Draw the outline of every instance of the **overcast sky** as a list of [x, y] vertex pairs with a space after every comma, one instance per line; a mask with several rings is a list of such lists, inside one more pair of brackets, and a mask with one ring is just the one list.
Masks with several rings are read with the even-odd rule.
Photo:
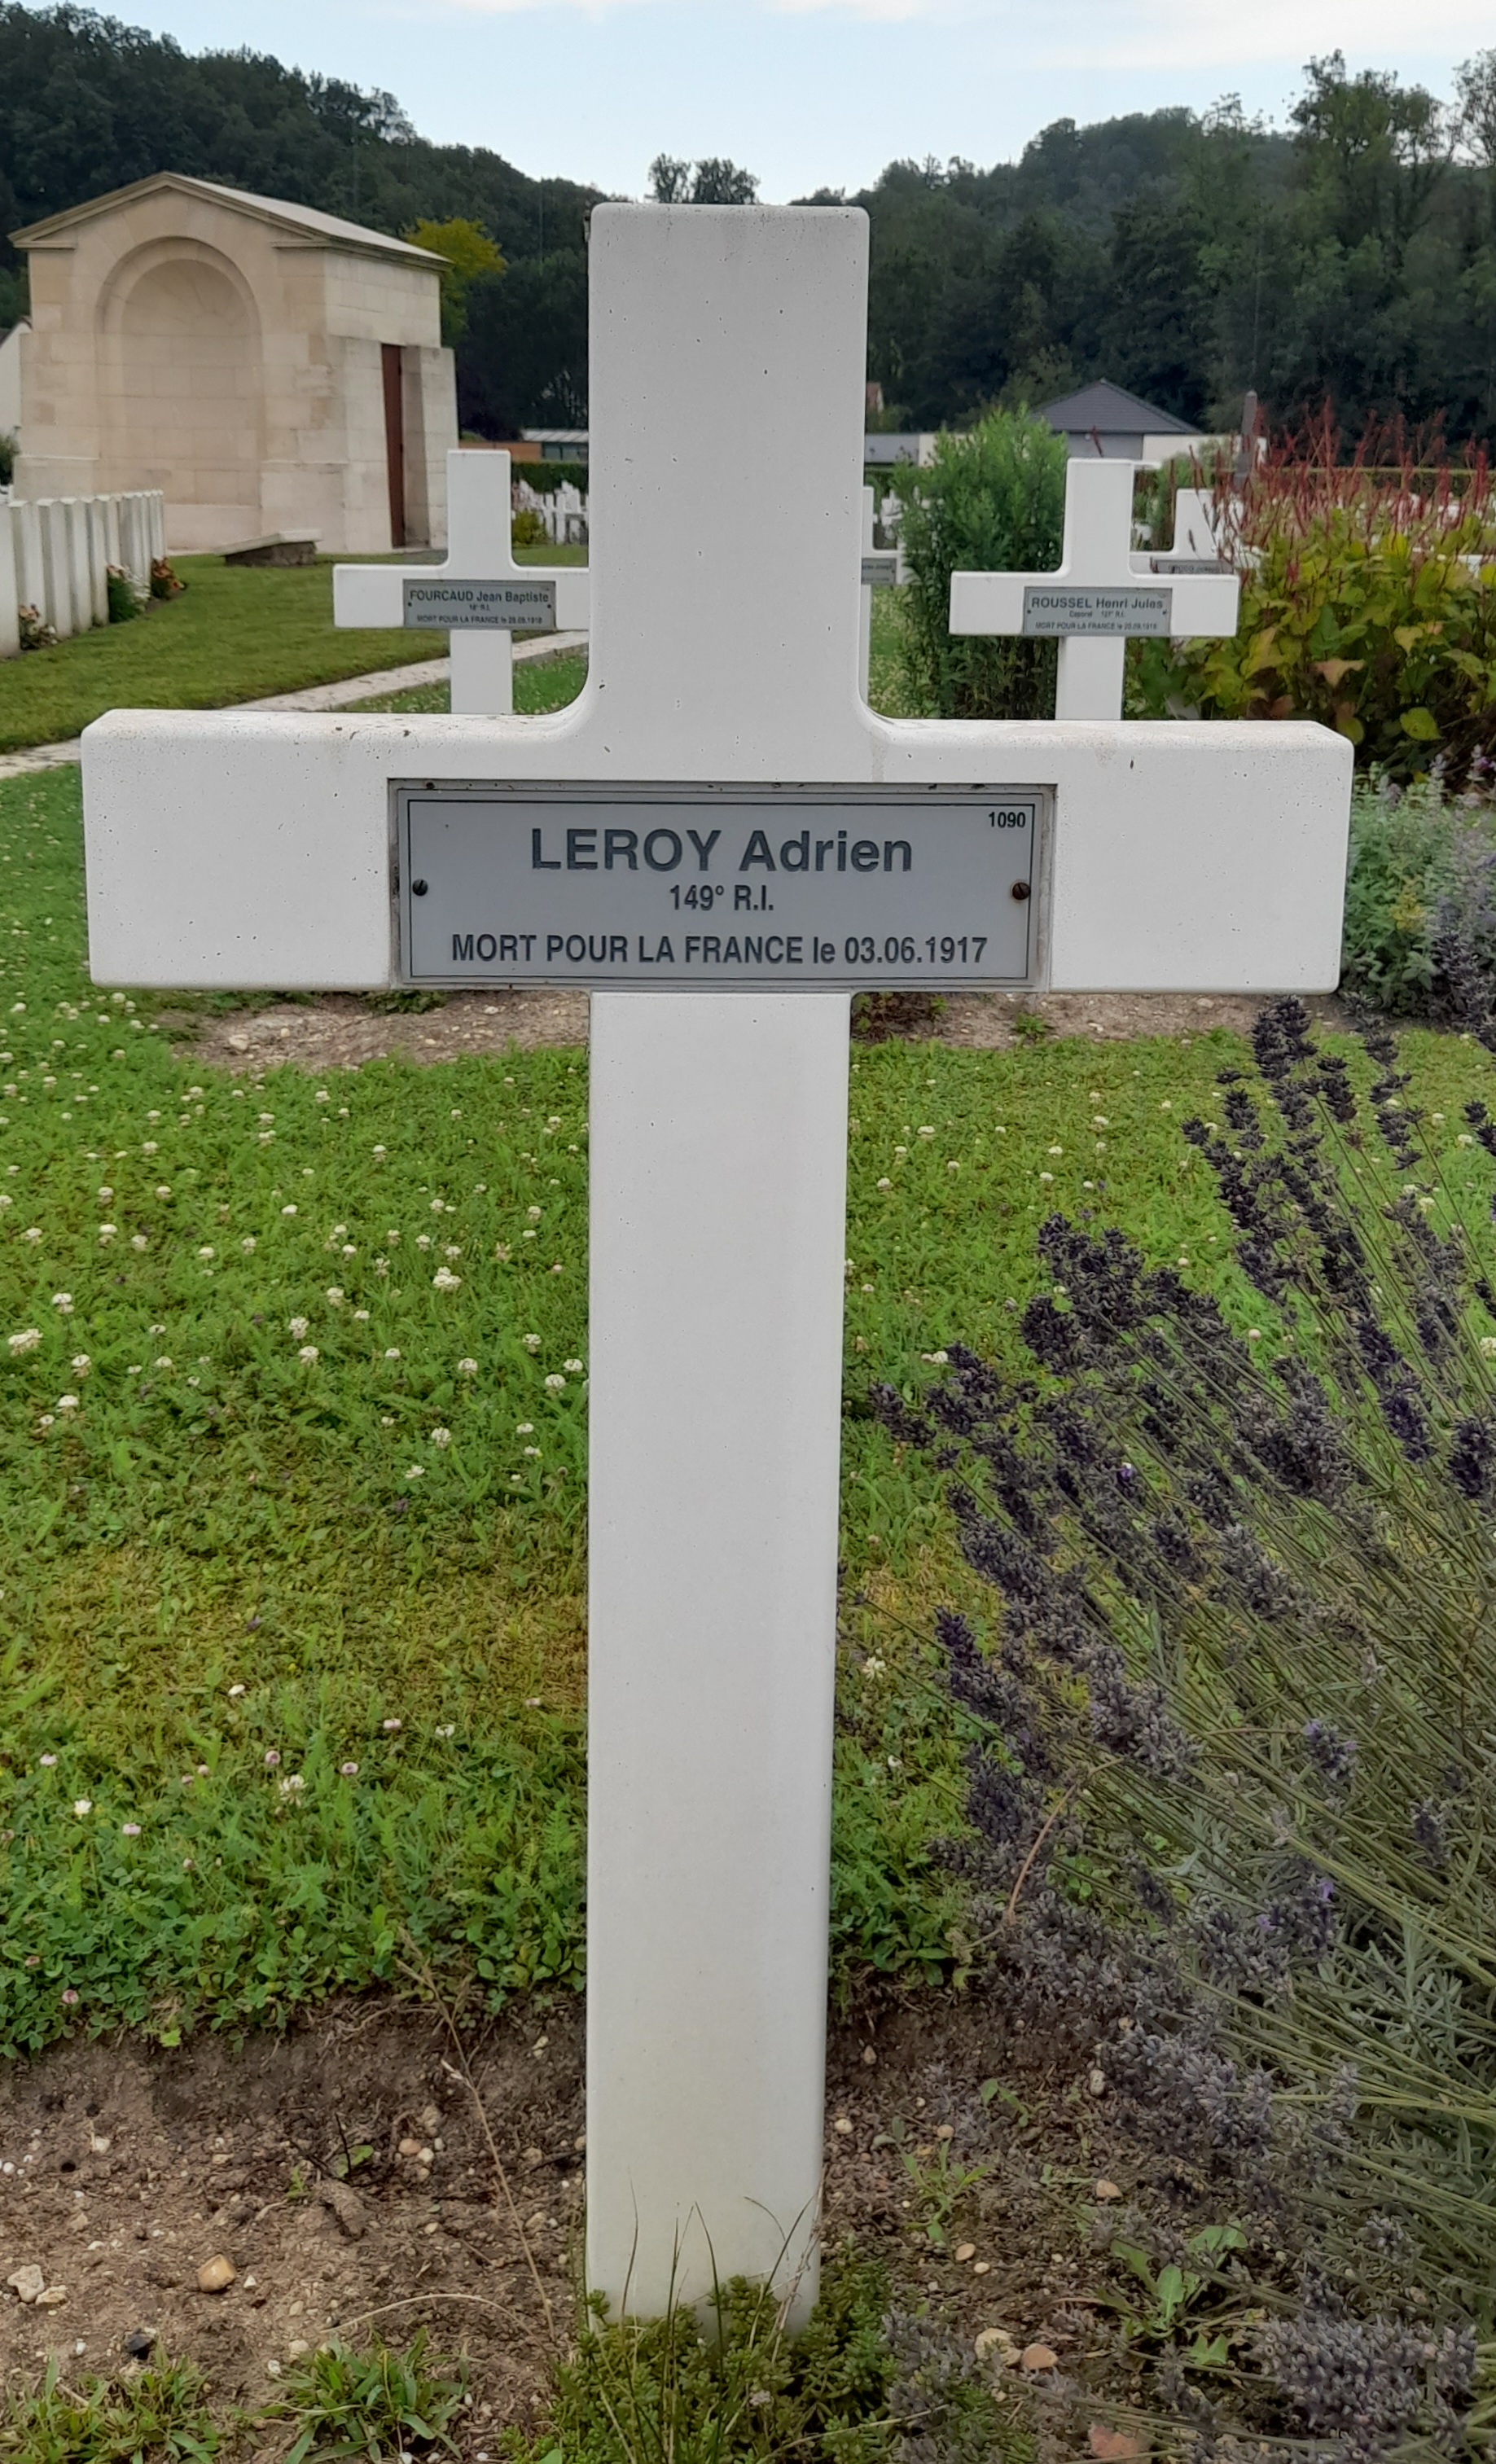
[[1344, 47], [1353, 68], [1379, 65], [1447, 95], [1454, 64], [1496, 38], [1492, 0], [102, 0], [110, 12], [177, 37], [187, 49], [254, 47], [298, 66], [393, 90], [427, 137], [490, 145], [531, 174], [567, 176], [626, 196], [643, 194], [654, 154], [728, 155], [759, 173], [765, 200], [781, 201], [820, 186], [859, 187], [893, 157], [963, 156], [982, 165], [1013, 158], [1038, 128], [1064, 115], [1083, 121], [1174, 103], [1203, 107], [1227, 91], [1281, 122], [1309, 55]]

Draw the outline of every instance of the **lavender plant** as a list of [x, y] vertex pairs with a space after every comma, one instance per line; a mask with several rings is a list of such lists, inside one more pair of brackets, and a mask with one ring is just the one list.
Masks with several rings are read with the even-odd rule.
[[[987, 1935], [1051, 2039], [1070, 2035], [1181, 2162], [1248, 2179], [1269, 2211], [1295, 2212], [1322, 2253], [1336, 2300], [1307, 2299], [1265, 2331], [1260, 2355], [1293, 2426], [1359, 2453], [1417, 2428], [1444, 2444], [1469, 2405], [1477, 2360], [1469, 2321], [1488, 2335], [1496, 2245], [1496, 1873], [1492, 1843], [1496, 1670], [1489, 1645], [1496, 1570], [1496, 1316], [1489, 1200], [1471, 1204], [1440, 1167], [1391, 1037], [1367, 1018], [1358, 1065], [1314, 1044], [1301, 1004], [1284, 1001], [1257, 1021], [1254, 1073], [1222, 1071], [1212, 1117], [1184, 1123], [1234, 1224], [1245, 1324], [1094, 1220], [1049, 1219], [1039, 1243], [1051, 1280], [1022, 1319], [1035, 1375], [1019, 1384], [955, 1343], [940, 1379], [919, 1397], [878, 1392], [884, 1421], [944, 1467], [963, 1554], [1001, 1604], [991, 1644], [952, 1612], [937, 1620], [951, 1693], [980, 1727], [971, 1764], [967, 1862]], [[1496, 1122], [1473, 1101], [1460, 1144], [1496, 1157]]]

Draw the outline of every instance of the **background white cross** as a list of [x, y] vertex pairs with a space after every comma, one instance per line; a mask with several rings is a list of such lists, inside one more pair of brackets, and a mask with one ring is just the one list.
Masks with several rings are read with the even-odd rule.
[[[341, 627], [400, 627], [407, 624], [406, 583], [473, 582], [555, 584], [555, 629], [586, 628], [590, 619], [589, 576], [584, 568], [519, 565], [512, 553], [512, 458], [506, 451], [456, 450], [447, 456], [449, 549], [441, 565], [347, 564], [334, 567], [334, 622]], [[513, 630], [494, 626], [452, 627], [449, 629], [451, 713], [500, 716], [513, 712]]]
[[[1060, 631], [1056, 718], [1121, 718], [1126, 634], [1139, 631], [1165, 632], [1176, 638], [1228, 634], [1236, 629], [1239, 587], [1235, 575], [1185, 576], [1161, 582], [1150, 592], [1132, 563], [1132, 516], [1134, 466], [1130, 460], [1072, 457], [1067, 465], [1062, 561], [1054, 574], [957, 572], [952, 576], [950, 627], [953, 635], [1023, 634], [1035, 628], [1025, 617], [1037, 591], [1102, 591], [1112, 595], [1120, 622], [1115, 634], [1064, 632], [1064, 616], [1043, 629]], [[1143, 622], [1138, 593], [1154, 599], [1166, 592], [1173, 600], [1158, 622], [1156, 609]], [[1137, 612], [1130, 617], [1124, 604], [1130, 597]]]

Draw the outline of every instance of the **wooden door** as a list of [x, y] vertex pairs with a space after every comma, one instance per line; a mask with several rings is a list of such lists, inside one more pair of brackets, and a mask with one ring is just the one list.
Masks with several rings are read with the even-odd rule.
[[381, 345], [391, 548], [400, 549], [407, 544], [403, 385], [403, 353], [400, 345], [385, 343]]

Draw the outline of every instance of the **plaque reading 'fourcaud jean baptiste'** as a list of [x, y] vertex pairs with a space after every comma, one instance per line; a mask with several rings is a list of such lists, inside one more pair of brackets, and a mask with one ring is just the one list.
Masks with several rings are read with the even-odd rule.
[[556, 587], [554, 580], [467, 580], [407, 575], [404, 580], [404, 627], [418, 629], [465, 629], [546, 630], [556, 628]]
[[1031, 786], [900, 789], [409, 782], [393, 789], [401, 971], [409, 983], [530, 983], [763, 990], [1024, 984], [1035, 976], [1041, 830], [1049, 800]]

